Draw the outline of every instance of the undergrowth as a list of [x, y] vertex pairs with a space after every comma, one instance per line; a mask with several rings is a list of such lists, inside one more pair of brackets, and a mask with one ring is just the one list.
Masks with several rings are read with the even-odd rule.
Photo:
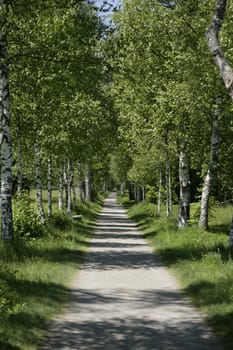
[[68, 299], [70, 284], [82, 261], [91, 236], [96, 218], [101, 207], [100, 203], [94, 203], [78, 204], [74, 212], [82, 215], [81, 219], [76, 221], [65, 213], [55, 212], [53, 216], [46, 221], [46, 225], [42, 226], [39, 222], [35, 211], [28, 198], [24, 198], [16, 204], [15, 239], [11, 242], [0, 241], [0, 350], [35, 350], [44, 334], [46, 322], [63, 308]]

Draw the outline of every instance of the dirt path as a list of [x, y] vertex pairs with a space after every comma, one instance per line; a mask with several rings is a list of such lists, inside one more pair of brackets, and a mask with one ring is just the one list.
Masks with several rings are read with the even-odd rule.
[[41, 350], [74, 350], [188, 350], [221, 350], [222, 348], [203, 321], [202, 317], [198, 314], [179, 290], [176, 282], [164, 268], [161, 264], [159, 258], [155, 257], [138, 232], [136, 226], [128, 219], [124, 209], [117, 205], [113, 193], [105, 202], [104, 209], [97, 224], [96, 232], [82, 269], [72, 291], [72, 302], [65, 314], [55, 321], [51, 326], [49, 339]]

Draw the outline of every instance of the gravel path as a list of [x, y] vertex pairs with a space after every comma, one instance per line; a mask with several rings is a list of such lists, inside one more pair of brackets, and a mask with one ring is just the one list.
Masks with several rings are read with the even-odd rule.
[[115, 196], [113, 193], [105, 202], [104, 209], [98, 221], [95, 235], [81, 271], [73, 286], [70, 306], [66, 312], [50, 325], [49, 338], [41, 350], [124, 350], [222, 350], [221, 346], [205, 324], [201, 316], [191, 305], [179, 289], [175, 280], [162, 265], [158, 257], [154, 256], [135, 226], [127, 217], [125, 210], [116, 203]]

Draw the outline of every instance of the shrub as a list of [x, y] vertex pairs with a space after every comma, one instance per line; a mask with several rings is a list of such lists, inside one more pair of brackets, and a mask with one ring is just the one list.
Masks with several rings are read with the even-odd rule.
[[49, 224], [53, 227], [57, 229], [64, 230], [70, 229], [72, 226], [72, 217], [68, 215], [69, 214], [62, 212], [58, 212], [60, 213], [54, 213], [49, 219]]
[[13, 210], [14, 214], [14, 227], [15, 235], [19, 237], [29, 238], [38, 237], [42, 236], [45, 232], [45, 226], [40, 220], [35, 208], [32, 206], [30, 198], [27, 194], [24, 193], [17, 197], [15, 201]]
[[154, 186], [150, 186], [148, 185], [146, 189], [146, 198], [148, 202], [153, 203], [157, 203], [158, 194], [158, 190]]

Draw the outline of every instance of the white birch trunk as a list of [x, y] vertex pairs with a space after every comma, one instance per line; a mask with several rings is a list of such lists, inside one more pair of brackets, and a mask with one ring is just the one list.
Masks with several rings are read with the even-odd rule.
[[71, 178], [71, 182], [72, 196], [72, 198], [73, 196], [72, 201], [75, 206], [77, 198], [75, 182], [75, 169], [73, 163], [71, 166], [71, 171], [70, 169], [71, 173], [70, 174]]
[[142, 200], [145, 201], [146, 199], [146, 189], [144, 185], [142, 188]]
[[157, 212], [160, 217], [161, 211], [161, 199], [162, 183], [162, 172], [160, 169], [159, 180], [158, 196], [157, 207]]
[[187, 153], [188, 152], [183, 149], [180, 150], [179, 159], [179, 170], [180, 192], [179, 210], [178, 221], [178, 227], [181, 228], [185, 227], [190, 217], [190, 205], [191, 189], [190, 172], [189, 161], [189, 157]]
[[78, 172], [78, 200], [81, 202], [83, 202], [83, 188], [82, 173], [81, 165], [78, 161], [78, 168], [77, 166]]
[[218, 37], [225, 17], [226, 10], [227, 0], [218, 0], [216, 3], [215, 13], [209, 28], [206, 34], [206, 38], [208, 46], [215, 63], [219, 69], [220, 74], [222, 78], [226, 88], [229, 92], [231, 99], [233, 99], [233, 71], [231, 67], [226, 59], [219, 43]]
[[64, 172], [63, 165], [60, 166], [59, 177], [59, 190], [58, 203], [58, 207], [59, 211], [62, 211], [63, 209], [63, 194], [64, 184], [63, 180]]
[[[220, 45], [218, 37], [224, 21], [226, 10], [227, 0], [217, 0], [214, 15], [211, 22], [210, 26], [206, 34], [206, 38], [208, 46], [209, 46], [210, 52], [219, 70], [220, 74], [232, 100], [233, 100], [233, 71], [231, 67], [225, 57]], [[232, 218], [229, 241], [229, 247], [233, 247], [233, 216]]]
[[45, 221], [45, 214], [43, 204], [43, 196], [42, 185], [41, 168], [40, 153], [40, 149], [38, 143], [35, 143], [34, 147], [35, 151], [35, 160], [36, 178], [36, 192], [37, 206], [40, 219], [43, 224]]
[[10, 126], [10, 110], [9, 87], [8, 73], [7, 58], [7, 45], [6, 36], [2, 28], [6, 21], [5, 8], [7, 2], [2, 0], [0, 3], [0, 19], [1, 23], [0, 34], [0, 53], [1, 57], [0, 68], [0, 125], [1, 147], [1, 217], [1, 228], [2, 238], [5, 240], [9, 240], [13, 239], [13, 228], [12, 205], [12, 190], [13, 186], [12, 171], [12, 150]]
[[85, 182], [85, 196], [87, 201], [91, 201], [92, 199], [92, 192], [91, 175], [91, 170], [90, 165], [88, 162], [86, 165]]
[[72, 208], [71, 199], [71, 174], [70, 161], [68, 161], [67, 166], [67, 212], [70, 216], [71, 214], [72, 210], [71, 206]]
[[66, 167], [64, 165], [63, 178], [63, 183], [65, 191], [65, 207], [67, 210], [68, 202], [68, 176]]
[[170, 164], [170, 159], [168, 149], [166, 152], [166, 213], [167, 217], [170, 217], [171, 215], [171, 181]]
[[211, 191], [213, 181], [216, 173], [218, 161], [219, 147], [219, 131], [218, 122], [219, 110], [216, 110], [213, 115], [212, 120], [212, 134], [211, 141], [210, 160], [208, 170], [205, 179], [202, 191], [201, 204], [200, 216], [199, 221], [199, 227], [206, 230], [208, 229], [208, 219], [209, 203], [209, 199]]
[[51, 217], [52, 215], [52, 161], [50, 157], [49, 156], [48, 162], [48, 166], [47, 183], [48, 199], [48, 217]]

